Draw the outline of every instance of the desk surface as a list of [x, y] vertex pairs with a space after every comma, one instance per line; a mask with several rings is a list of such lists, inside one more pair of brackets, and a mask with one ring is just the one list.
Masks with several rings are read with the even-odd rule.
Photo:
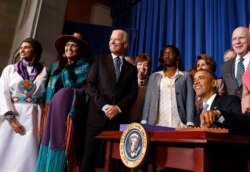
[[[232, 135], [225, 133], [216, 133], [204, 131], [179, 131], [163, 132], [159, 132], [153, 131], [155, 132], [148, 132], [150, 141], [157, 142], [168, 142], [195, 143], [215, 143], [234, 144], [250, 145], [250, 137], [244, 136]], [[121, 131], [105, 131], [96, 137], [98, 138], [107, 139], [120, 140], [122, 133]]]
[[[154, 165], [158, 165], [166, 167], [183, 169], [198, 172], [217, 172], [225, 171], [229, 172], [234, 171], [238, 171], [243, 172], [250, 171], [250, 137], [244, 136], [231, 135], [226, 133], [216, 133], [204, 131], [181, 131], [161, 132], [157, 132], [148, 132], [150, 144], [151, 144], [147, 162], [148, 166], [148, 171], [154, 171]], [[105, 172], [112, 172], [112, 159], [120, 159], [119, 154], [119, 143], [122, 133], [121, 131], [105, 131], [96, 137], [98, 138], [107, 140], [106, 158], [105, 165]]]

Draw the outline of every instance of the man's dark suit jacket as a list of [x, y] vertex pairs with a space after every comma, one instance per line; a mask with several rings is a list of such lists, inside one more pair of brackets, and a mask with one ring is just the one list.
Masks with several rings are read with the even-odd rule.
[[[224, 128], [228, 128], [230, 133], [236, 134], [249, 135], [250, 135], [250, 116], [243, 115], [241, 111], [241, 99], [237, 96], [230, 95], [228, 96], [221, 96], [217, 95], [214, 100], [212, 104], [211, 109], [216, 109], [220, 111], [222, 116], [224, 117], [224, 121], [223, 123], [215, 122], [215, 127]], [[199, 120], [198, 120], [199, 122], [201, 121]]]
[[235, 76], [235, 64], [236, 58], [234, 58], [226, 62], [222, 65], [222, 72], [224, 83], [225, 81], [226, 88], [228, 95], [235, 95], [241, 98], [242, 96], [242, 86], [238, 87], [237, 82]]
[[[232, 112], [237, 114], [241, 114], [241, 101], [239, 97], [231, 95], [227, 96], [222, 96], [216, 95], [216, 96], [210, 108], [210, 110], [216, 109], [222, 111], [228, 112]], [[197, 127], [198, 126], [200, 125], [200, 114], [202, 113], [202, 109], [197, 113], [195, 121]]]
[[[138, 90], [137, 77], [137, 68], [123, 59], [123, 63], [121, 71], [120, 76], [117, 83], [115, 77], [115, 70], [112, 55], [102, 56], [98, 57], [91, 67], [88, 77], [87, 84], [87, 94], [90, 99], [89, 105], [88, 120], [88, 126], [97, 127], [104, 127], [108, 126], [114, 129], [119, 129], [119, 124], [128, 122], [129, 116], [127, 112], [132, 105], [136, 99]], [[107, 104], [116, 105], [121, 109], [122, 113], [119, 113], [118, 117], [112, 120], [110, 120], [106, 117], [104, 112], [102, 111], [102, 107]]]

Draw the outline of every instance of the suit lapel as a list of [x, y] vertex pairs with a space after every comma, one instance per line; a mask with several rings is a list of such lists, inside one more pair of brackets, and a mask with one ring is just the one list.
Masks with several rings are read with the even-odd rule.
[[123, 58], [123, 64], [121, 70], [120, 76], [117, 82], [116, 81], [115, 73], [115, 69], [113, 60], [112, 55], [108, 55], [106, 59], [105, 57], [105, 62], [104, 62], [108, 73], [109, 73], [111, 77], [113, 82], [116, 83], [117, 83], [122, 79], [125, 74], [126, 76], [126, 74], [130, 67], [129, 68], [129, 63], [125, 60]]
[[123, 64], [121, 70], [120, 76], [123, 76], [126, 72], [128, 69], [128, 62], [127, 61], [123, 59]]
[[235, 68], [236, 58], [234, 58], [232, 64], [232, 68], [231, 66], [232, 70], [232, 73], [231, 71], [232, 75], [232, 78], [234, 78], [233, 84], [234, 83], [236, 88], [242, 89], [242, 84], [239, 88], [237, 82], [235, 75]]
[[125, 61], [123, 57], [123, 64], [121, 70], [120, 76], [117, 82], [117, 83], [120, 82], [120, 81], [127, 73], [130, 67], [129, 66], [129, 62], [127, 62], [126, 59]]
[[219, 101], [220, 97], [221, 96], [217, 95], [216, 96], [213, 102], [212, 103], [210, 110], [211, 108], [211, 110], [216, 109], [218, 109], [221, 105], [221, 101]]
[[233, 80], [232, 82], [237, 86], [235, 87], [238, 87], [235, 75], [235, 67], [236, 59], [235, 57], [232, 61], [230, 68], [231, 68], [231, 76]]
[[110, 73], [107, 75], [110, 75], [112, 79], [112, 81], [116, 82], [115, 74], [115, 70], [112, 56], [110, 55], [108, 55], [105, 61], [105, 65], [108, 73]]

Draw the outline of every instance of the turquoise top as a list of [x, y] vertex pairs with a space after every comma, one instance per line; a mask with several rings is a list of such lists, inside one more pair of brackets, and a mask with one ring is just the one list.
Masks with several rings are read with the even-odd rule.
[[61, 77], [62, 87], [65, 88], [70, 88], [74, 89], [81, 88], [84, 84], [87, 78], [88, 73], [89, 69], [89, 64], [82, 59], [79, 59], [76, 63], [74, 67], [74, 71], [76, 76], [76, 80], [72, 81], [74, 80], [70, 79], [69, 72], [65, 68], [58, 74], [57, 75], [53, 74], [57, 68], [59, 63], [58, 61], [53, 64], [51, 68], [51, 73], [48, 84], [46, 94], [46, 103], [49, 103], [57, 90], [55, 90], [56, 83], [58, 82]]

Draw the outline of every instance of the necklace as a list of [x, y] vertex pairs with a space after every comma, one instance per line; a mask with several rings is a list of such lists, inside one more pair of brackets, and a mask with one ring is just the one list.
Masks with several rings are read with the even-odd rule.
[[167, 88], [171, 88], [170, 89], [174, 87], [175, 83], [174, 85], [175, 80], [175, 76], [174, 76], [170, 78], [167, 77]]

